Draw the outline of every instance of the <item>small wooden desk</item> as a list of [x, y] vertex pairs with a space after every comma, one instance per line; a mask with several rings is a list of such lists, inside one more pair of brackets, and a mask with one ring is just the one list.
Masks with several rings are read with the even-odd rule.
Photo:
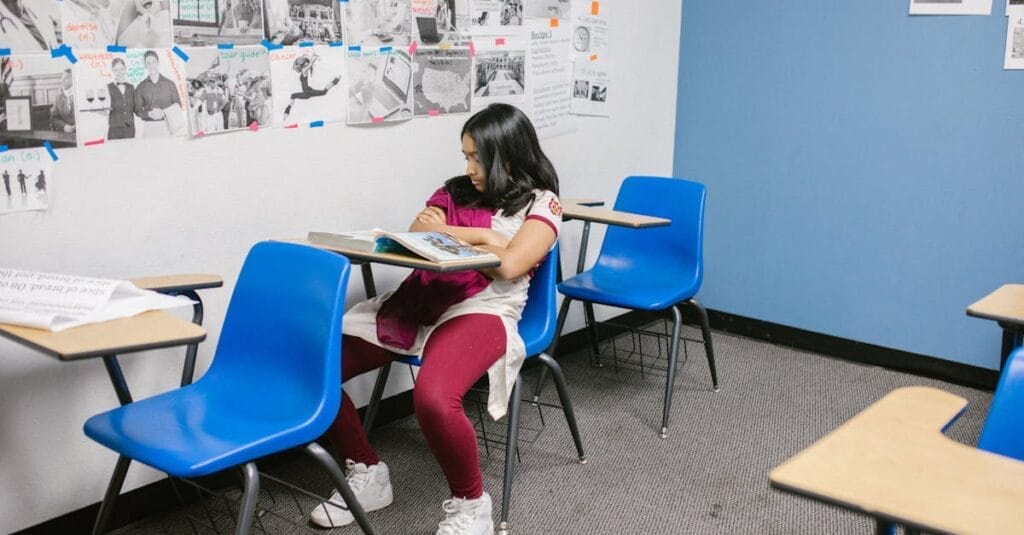
[[930, 387], [905, 387], [893, 391], [855, 416], [846, 423], [770, 472], [769, 479], [773, 487], [876, 517], [879, 534], [891, 523], [903, 524], [907, 527], [942, 533], [1001, 534], [1024, 533], [1024, 463], [958, 443], [942, 435], [942, 430], [962, 413], [967, 404], [963, 398]]
[[590, 224], [594, 222], [637, 229], [671, 225], [671, 220], [663, 218], [655, 217], [603, 208], [603, 201], [587, 199], [570, 199], [563, 199], [563, 220], [567, 221], [577, 219], [584, 222], [576, 273], [582, 272], [585, 264], [586, 252], [589, 239]]
[[980, 300], [967, 307], [967, 315], [996, 321], [1003, 330], [1000, 364], [1000, 369], [1002, 369], [1011, 351], [1024, 343], [1024, 284], [1006, 284], [996, 290]]

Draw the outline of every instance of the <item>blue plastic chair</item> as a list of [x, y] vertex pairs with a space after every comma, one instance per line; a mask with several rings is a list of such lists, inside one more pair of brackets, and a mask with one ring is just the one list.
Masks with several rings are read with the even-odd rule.
[[573, 300], [583, 301], [587, 329], [595, 358], [599, 351], [592, 303], [644, 311], [672, 311], [674, 323], [668, 358], [668, 366], [660, 438], [666, 438], [669, 420], [682, 320], [680, 305], [689, 305], [699, 316], [714, 391], [719, 391], [707, 311], [694, 297], [701, 287], [703, 270], [702, 259], [703, 225], [706, 192], [703, 184], [680, 179], [631, 175], [623, 181], [614, 206], [616, 210], [670, 219], [672, 223], [667, 226], [638, 229], [615, 226], [608, 227], [597, 259], [593, 267], [560, 283], [557, 290], [565, 296], [559, 315], [559, 333], [569, 306]]
[[[560, 400], [578, 455], [579, 463], [587, 463], [574, 413], [563, 374], [559, 365], [546, 351], [554, 340], [556, 329], [556, 297], [555, 288], [557, 267], [559, 262], [557, 243], [534, 274], [531, 281], [526, 304], [518, 325], [518, 332], [526, 345], [526, 362], [536, 358], [545, 365], [554, 378]], [[520, 372], [511, 394], [506, 437], [505, 468], [503, 483], [502, 508], [498, 531], [501, 535], [509, 530], [508, 519], [518, 437], [521, 402], [522, 376]], [[377, 382], [366, 414], [373, 416], [382, 396], [387, 376]], [[397, 360], [412, 366], [419, 366], [423, 363], [419, 357], [408, 357]], [[373, 417], [368, 416], [363, 426], [368, 430], [372, 429]], [[383, 367], [380, 372], [387, 375], [389, 367]]]
[[1020, 460], [1024, 460], [1024, 348], [1019, 348], [1012, 352], [1003, 368], [986, 420], [978, 441], [978, 448], [984, 450]]
[[254, 460], [301, 445], [327, 470], [365, 533], [373, 533], [340, 468], [326, 451], [315, 442], [334, 420], [340, 403], [341, 325], [350, 266], [346, 257], [310, 247], [285, 243], [261, 242], [249, 250], [230, 301], [213, 362], [207, 373], [196, 383], [93, 416], [84, 425], [85, 435], [120, 454], [93, 532], [102, 534], [132, 459], [179, 478], [194, 478], [240, 466], [244, 475], [244, 495], [237, 519], [236, 534], [249, 533], [259, 493], [259, 477]]

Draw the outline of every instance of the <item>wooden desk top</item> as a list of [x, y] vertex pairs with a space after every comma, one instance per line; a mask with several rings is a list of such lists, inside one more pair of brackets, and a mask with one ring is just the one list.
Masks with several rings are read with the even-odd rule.
[[967, 315], [994, 320], [1004, 323], [1018, 324], [1024, 326], [1024, 284], [1006, 284], [996, 290], [967, 308]]
[[769, 476], [772, 486], [895, 522], [932, 531], [969, 534], [999, 534], [1024, 533], [1024, 463], [958, 443], [941, 435], [941, 430], [964, 410], [967, 400], [941, 390], [927, 387], [907, 387], [895, 390], [864, 410], [840, 427], [771, 471]]
[[597, 222], [611, 225], [635, 228], [644, 228], [671, 225], [671, 220], [667, 219], [620, 211], [575, 203], [564, 202], [562, 206], [563, 212], [563, 219], [577, 219], [585, 221]]
[[437, 272], [451, 272], [472, 269], [482, 269], [500, 266], [500, 260], [476, 259], [468, 259], [464, 261], [438, 262], [431, 261], [423, 258], [390, 253], [379, 253], [350, 249], [315, 243], [301, 239], [284, 239], [279, 241], [306, 245], [336, 252], [348, 257], [355, 263], [374, 263], [421, 269]]
[[4, 324], [0, 324], [0, 335], [63, 360], [72, 360], [116, 354], [121, 354], [166, 347], [196, 343], [205, 339], [206, 333], [202, 327], [162, 311], [149, 311], [135, 316], [72, 328], [59, 332], [52, 332], [44, 330]]
[[214, 288], [223, 286], [223, 279], [219, 275], [209, 274], [181, 274], [165, 276], [148, 277], [129, 279], [138, 288], [162, 292], [196, 290], [203, 289]]

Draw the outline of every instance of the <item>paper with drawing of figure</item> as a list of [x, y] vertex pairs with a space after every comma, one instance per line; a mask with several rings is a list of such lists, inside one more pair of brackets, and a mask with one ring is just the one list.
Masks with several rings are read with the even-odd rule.
[[310, 47], [290, 47], [269, 52], [271, 78], [274, 89], [273, 104], [273, 126], [308, 125], [314, 121], [333, 122], [346, 120], [347, 97], [344, 79], [346, 52], [342, 47], [320, 46]]
[[265, 0], [266, 20], [265, 36], [270, 42], [287, 46], [306, 41], [321, 44], [344, 41], [341, 2], [334, 0]]
[[250, 45], [260, 43], [264, 38], [263, 0], [171, 0], [171, 12], [174, 20], [173, 31], [175, 44], [195, 47], [212, 46], [219, 44]]
[[71, 68], [72, 64], [64, 57], [51, 58], [49, 54], [15, 54], [0, 57], [0, 145], [5, 145], [12, 149], [44, 146], [44, 142], [50, 142], [54, 148], [75, 147], [77, 126], [74, 93], [74, 79]]
[[527, 45], [519, 40], [511, 40], [507, 38], [489, 40], [476, 40], [476, 50], [472, 105], [474, 110], [481, 109], [492, 103], [499, 102], [511, 104], [524, 110], [528, 110], [527, 92], [528, 84], [526, 65]]
[[62, 0], [61, 7], [63, 41], [73, 47], [85, 49], [105, 49], [109, 44], [134, 48], [169, 48], [172, 44], [172, 31], [170, 7], [170, 0]]
[[186, 53], [191, 57], [186, 66], [186, 85], [188, 96], [188, 115], [192, 135], [198, 136], [241, 129], [271, 127], [273, 108], [268, 50], [260, 45], [228, 49], [207, 48], [189, 49]]
[[91, 145], [100, 141], [113, 141], [146, 137], [166, 137], [181, 136], [186, 133], [186, 115], [187, 93], [185, 87], [185, 63], [168, 48], [160, 49], [130, 49], [125, 52], [110, 52], [98, 50], [80, 51], [74, 68], [76, 104], [78, 111], [78, 139], [80, 144]]
[[12, 53], [43, 53], [61, 45], [61, 22], [60, 3], [53, 0], [2, 0], [0, 4], [0, 25], [1, 29], [0, 48], [9, 48]]
[[406, 50], [400, 49], [381, 50], [377, 48], [360, 50], [349, 50], [347, 57], [347, 65], [349, 80], [348, 124], [373, 124], [406, 120], [413, 118], [413, 70], [411, 57]]
[[524, 15], [523, 8], [523, 0], [472, 0], [470, 14], [471, 32], [475, 35], [504, 35], [518, 32], [522, 28]]
[[991, 15], [992, 0], [911, 0], [910, 5], [909, 14], [914, 15]]
[[527, 18], [560, 19], [568, 19], [570, 15], [570, 0], [524, 0], [525, 4], [525, 15]]
[[344, 15], [347, 44], [365, 47], [378, 47], [383, 46], [406, 47], [411, 43], [412, 29], [410, 0], [348, 0], [344, 5]]
[[45, 210], [50, 206], [53, 189], [53, 161], [48, 152], [42, 148], [31, 149], [11, 150], [0, 153], [0, 214], [34, 210]]
[[470, 111], [472, 79], [472, 59], [468, 48], [459, 47], [441, 48], [433, 48], [419, 47], [414, 56], [414, 114], [418, 117], [444, 115], [455, 113], [465, 113]]

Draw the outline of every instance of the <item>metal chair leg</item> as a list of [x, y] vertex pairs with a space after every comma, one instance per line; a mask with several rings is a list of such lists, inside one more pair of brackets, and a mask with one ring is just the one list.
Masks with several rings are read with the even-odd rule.
[[332, 481], [339, 492], [363, 533], [367, 535], [373, 535], [373, 531], [366, 517], [365, 512], [349, 486], [343, 472], [331, 455], [316, 442], [312, 442], [306, 446], [306, 450], [314, 459], [320, 463], [330, 476]]
[[677, 360], [679, 348], [679, 342], [682, 320], [682, 315], [676, 306], [671, 307], [674, 319], [673, 332], [669, 350], [667, 374], [664, 401], [662, 426], [659, 436], [662, 439], [666, 439], [673, 392]]
[[[185, 386], [191, 384], [193, 380], [198, 347], [199, 343], [189, 344], [186, 348], [186, 356], [183, 365], [182, 375], [180, 385]], [[177, 294], [182, 295], [194, 300], [192, 322], [198, 325], [202, 325], [204, 313], [204, 309], [202, 301], [199, 295], [193, 290], [186, 290]]]
[[603, 363], [601, 363], [600, 358], [597, 330], [597, 324], [593, 308], [593, 304], [589, 302], [583, 302], [584, 308], [584, 313], [588, 337], [593, 355], [592, 360], [594, 366], [599, 368], [603, 367]]
[[553, 358], [543, 353], [537, 356], [545, 365], [545, 369], [550, 368], [558, 393], [561, 405], [573, 438], [577, 451], [580, 464], [586, 464], [587, 460], [584, 451], [573, 408], [569, 397], [566, 383], [561, 368]]
[[511, 404], [508, 415], [507, 438], [505, 457], [505, 467], [500, 520], [498, 530], [498, 534], [507, 534], [509, 530], [509, 524], [508, 520], [510, 500], [515, 466], [515, 453], [518, 446], [518, 438], [521, 398], [522, 376], [518, 375], [510, 399]]
[[[552, 342], [546, 353], [553, 357], [556, 353], [557, 346], [572, 299], [565, 296], [557, 317], [555, 334]], [[533, 398], [533, 403], [537, 403], [547, 377], [548, 367], [542, 367]]]
[[706, 355], [712, 380], [714, 391], [719, 391], [711, 334], [708, 315], [706, 309], [695, 297], [683, 302], [693, 307], [697, 312], [699, 316], [701, 324], [702, 335], [704, 342]]
[[235, 535], [248, 535], [251, 529], [259, 495], [259, 475], [254, 462], [250, 462], [241, 467], [244, 478], [244, 491], [242, 504], [239, 510], [236, 525]]
[[378, 374], [371, 397], [370, 401], [366, 409], [363, 424], [364, 429], [367, 435], [371, 434], [376, 416], [389, 375], [391, 367], [391, 363], [389, 363], [379, 369]]
[[126, 474], [132, 460], [124, 455], [120, 455], [117, 460], [102, 503], [93, 527], [92, 534], [99, 535], [105, 532], [108, 523], [113, 510], [114, 505], [122, 487]]

